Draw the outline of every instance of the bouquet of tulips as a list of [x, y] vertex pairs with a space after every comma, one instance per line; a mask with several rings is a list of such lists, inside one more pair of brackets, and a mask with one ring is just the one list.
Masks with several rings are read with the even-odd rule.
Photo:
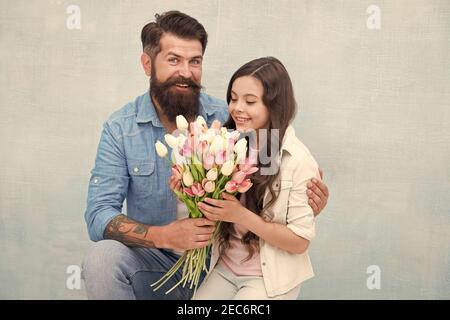
[[[189, 218], [199, 218], [203, 216], [197, 205], [206, 197], [219, 199], [221, 193], [225, 192], [234, 195], [238, 192], [243, 193], [250, 189], [252, 183], [248, 176], [259, 170], [252, 165], [252, 159], [247, 157], [247, 142], [245, 138], [240, 138], [239, 131], [229, 131], [221, 125], [219, 121], [215, 120], [209, 129], [203, 117], [198, 116], [196, 121], [190, 123], [181, 115], [176, 117], [177, 130], [172, 134], [165, 134], [165, 141], [172, 150], [169, 161], [169, 150], [162, 142], [157, 141], [155, 145], [157, 153], [160, 157], [166, 158], [170, 163], [173, 176], [181, 182], [182, 188], [174, 191], [179, 199], [186, 204], [189, 214]], [[211, 248], [211, 244], [203, 248], [187, 250], [167, 273], [158, 281], [151, 285], [156, 290], [160, 288], [182, 267], [182, 279], [166, 292], [167, 294], [181, 284], [184, 288], [187, 284], [196, 291], [202, 271], [210, 272], [205, 262]], [[216, 233], [220, 225], [220, 221], [216, 226]]]

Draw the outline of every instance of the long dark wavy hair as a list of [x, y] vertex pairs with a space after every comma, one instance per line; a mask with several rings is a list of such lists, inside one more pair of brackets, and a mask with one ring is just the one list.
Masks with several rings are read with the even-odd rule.
[[[271, 139], [270, 129], [279, 129], [278, 144], [278, 148], [277, 153], [279, 153], [284, 135], [287, 128], [295, 117], [297, 109], [292, 83], [285, 67], [279, 60], [273, 57], [265, 57], [250, 61], [242, 66], [234, 73], [229, 82], [226, 96], [228, 104], [230, 103], [232, 87], [235, 80], [244, 76], [251, 76], [260, 81], [263, 87], [263, 103], [267, 107], [269, 115], [267, 141], [260, 141], [260, 155], [263, 150], [273, 159], [270, 154]], [[271, 175], [261, 175], [261, 170], [259, 170], [250, 177], [254, 185], [246, 192], [246, 207], [256, 214], [262, 216], [266, 210], [272, 206], [277, 199], [278, 195], [273, 189], [272, 185], [279, 175], [279, 167], [275, 174]], [[222, 222], [218, 231], [218, 240], [220, 253], [229, 248], [229, 240], [233, 227], [233, 223]], [[244, 261], [250, 260], [255, 251], [259, 249], [259, 239], [256, 235], [249, 231], [243, 236], [242, 241], [247, 247], [249, 254]], [[230, 129], [236, 129], [236, 124], [230, 115], [224, 126]], [[265, 206], [263, 205], [264, 195], [268, 187], [272, 199]], [[258, 155], [258, 167], [260, 168], [271, 164], [262, 164]]]

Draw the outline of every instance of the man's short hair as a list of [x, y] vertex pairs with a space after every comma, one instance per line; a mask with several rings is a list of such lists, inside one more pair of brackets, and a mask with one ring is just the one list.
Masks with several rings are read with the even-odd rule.
[[169, 11], [160, 15], [158, 14], [155, 15], [155, 22], [151, 22], [144, 26], [141, 33], [141, 39], [143, 47], [143, 51], [150, 55], [153, 59], [161, 51], [160, 40], [164, 33], [170, 33], [180, 38], [187, 39], [200, 40], [202, 47], [202, 52], [204, 53], [206, 49], [208, 35], [202, 24], [201, 24], [195, 19], [185, 14], [178, 11]]

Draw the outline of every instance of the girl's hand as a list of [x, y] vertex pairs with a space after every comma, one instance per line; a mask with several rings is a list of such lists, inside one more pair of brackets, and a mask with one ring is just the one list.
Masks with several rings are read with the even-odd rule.
[[178, 192], [180, 193], [182, 192], [182, 188], [181, 181], [176, 179], [174, 175], [173, 175], [169, 178], [168, 185], [169, 183], [169, 188], [176, 193]]
[[241, 219], [246, 209], [240, 202], [240, 201], [233, 196], [224, 192], [221, 194], [224, 200], [218, 200], [209, 198], [205, 198], [203, 201], [198, 204], [200, 210], [206, 218], [212, 221], [223, 221], [227, 222], [236, 223]]

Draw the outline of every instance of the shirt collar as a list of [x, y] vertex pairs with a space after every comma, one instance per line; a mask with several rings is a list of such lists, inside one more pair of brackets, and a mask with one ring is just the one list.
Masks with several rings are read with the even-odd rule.
[[204, 99], [204, 95], [202, 92], [200, 95], [200, 113], [203, 117], [206, 113], [209, 116], [213, 115], [217, 110], [217, 108], [210, 104], [205, 102]]
[[[149, 92], [147, 92], [143, 97], [138, 105], [137, 109], [136, 123], [145, 123], [152, 122], [154, 126], [163, 127], [163, 125], [160, 120], [157, 113]], [[214, 114], [214, 110], [211, 106], [206, 103], [203, 103], [202, 94], [201, 92], [199, 99], [200, 99], [199, 111], [198, 114], [202, 116], [206, 120], [208, 120], [210, 116]]]
[[143, 95], [143, 97], [137, 107], [137, 111], [136, 122], [139, 123], [145, 123], [152, 122], [154, 126], [163, 127], [162, 123], [160, 121], [149, 93], [148, 91], [147, 93]]

